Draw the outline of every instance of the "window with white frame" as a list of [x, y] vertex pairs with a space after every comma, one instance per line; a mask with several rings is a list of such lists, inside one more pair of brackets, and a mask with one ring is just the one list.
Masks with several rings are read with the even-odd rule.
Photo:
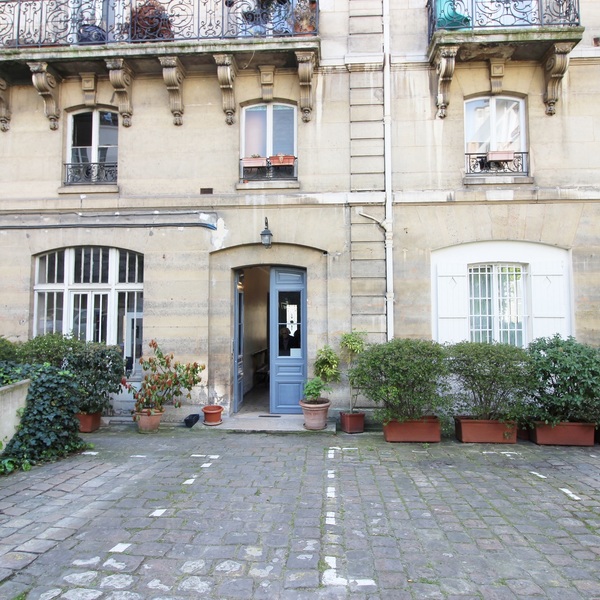
[[90, 184], [105, 184], [116, 183], [118, 170], [118, 113], [107, 110], [92, 110], [72, 114], [69, 121], [69, 146], [67, 150], [69, 159], [65, 166], [65, 185]]
[[571, 335], [570, 257], [568, 251], [542, 244], [506, 241], [470, 243], [438, 250], [432, 253], [432, 295], [433, 299], [432, 326], [434, 338], [441, 343], [453, 343], [465, 340], [489, 342], [501, 342], [524, 347], [535, 338], [559, 334], [564, 337]]
[[121, 346], [128, 373], [134, 372], [142, 352], [143, 332], [143, 297], [144, 259], [142, 254], [122, 249], [92, 246], [54, 250], [37, 257], [35, 268], [34, 307], [34, 335], [53, 333], [72, 334], [80, 339]]
[[241, 174], [244, 179], [251, 178], [265, 179], [276, 178], [296, 178], [296, 106], [282, 103], [263, 103], [245, 107], [243, 113], [243, 125], [242, 154], [241, 158], [242, 164]]
[[523, 99], [505, 96], [486, 96], [465, 101], [465, 153], [467, 161], [466, 170], [467, 174], [483, 172], [508, 172], [526, 174], [528, 170], [525, 116], [525, 103]]

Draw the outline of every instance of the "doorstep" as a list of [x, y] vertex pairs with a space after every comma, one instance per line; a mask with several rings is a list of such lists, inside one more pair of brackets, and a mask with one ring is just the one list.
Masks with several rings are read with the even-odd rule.
[[321, 433], [336, 434], [336, 421], [330, 418], [325, 429], [317, 431], [310, 431], [305, 429], [303, 425], [304, 421], [303, 415], [274, 415], [267, 413], [244, 413], [222, 418], [222, 424], [215, 426], [204, 426], [201, 420], [191, 428], [194, 431], [204, 431], [211, 429], [223, 431], [252, 433], [256, 432], [293, 433], [304, 433], [308, 434], [317, 433]]

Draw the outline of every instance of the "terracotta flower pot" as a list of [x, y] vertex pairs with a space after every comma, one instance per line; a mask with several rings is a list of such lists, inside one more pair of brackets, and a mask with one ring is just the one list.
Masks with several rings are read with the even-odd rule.
[[79, 427], [79, 431], [83, 433], [90, 433], [95, 431], [99, 429], [101, 422], [101, 411], [96, 413], [77, 413], [76, 416], [78, 419], [80, 424]]
[[464, 443], [492, 443], [515, 444], [517, 439], [517, 427], [515, 422], [505, 422], [494, 420], [485, 420], [475, 419], [468, 417], [460, 416], [454, 418], [455, 422], [455, 433], [458, 440]]
[[365, 413], [359, 412], [340, 412], [341, 429], [345, 432], [350, 434], [355, 433], [360, 433], [364, 432]]
[[158, 433], [159, 427], [163, 413], [154, 413], [150, 414], [146, 413], [135, 413], [135, 419], [138, 425], [138, 433]]
[[222, 416], [223, 407], [216, 405], [208, 405], [201, 408], [204, 415], [204, 425], [213, 426], [218, 425], [222, 423]]
[[561, 445], [584, 446], [593, 446], [595, 439], [595, 425], [592, 423], [580, 423], [562, 422], [554, 426], [546, 424], [542, 422], [536, 422], [534, 428], [531, 432], [531, 438], [537, 445]]
[[301, 400], [300, 405], [302, 409], [304, 417], [304, 428], [308, 430], [323, 430], [327, 425], [328, 412], [331, 402], [327, 400], [319, 404], [305, 402]]
[[441, 426], [438, 418], [434, 416], [425, 416], [420, 419], [401, 422], [395, 421], [390, 421], [383, 426], [384, 439], [388, 442], [408, 442], [431, 443], [437, 443], [441, 441]]

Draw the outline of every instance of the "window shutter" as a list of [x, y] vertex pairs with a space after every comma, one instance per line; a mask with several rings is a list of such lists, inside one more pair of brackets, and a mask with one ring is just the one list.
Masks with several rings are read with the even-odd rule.
[[567, 311], [568, 301], [567, 278], [565, 274], [565, 264], [561, 261], [530, 263], [532, 322], [532, 339], [559, 334], [564, 337], [570, 336], [569, 316]]
[[437, 323], [438, 327], [437, 340], [442, 343], [448, 342], [453, 343], [469, 339], [468, 314], [469, 303], [467, 270], [465, 264], [455, 264], [443, 263], [437, 265]]

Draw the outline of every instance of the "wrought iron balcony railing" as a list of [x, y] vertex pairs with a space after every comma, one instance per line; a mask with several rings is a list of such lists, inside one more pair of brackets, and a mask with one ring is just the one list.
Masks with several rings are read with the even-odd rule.
[[528, 152], [498, 151], [496, 152], [465, 154], [465, 171], [466, 175], [508, 175], [528, 175], [529, 171], [528, 158]]
[[265, 157], [256, 157], [242, 158], [240, 161], [240, 178], [242, 182], [249, 181], [290, 180], [297, 180], [297, 159], [292, 155], [280, 155]]
[[435, 31], [442, 29], [447, 30], [457, 30], [464, 29], [473, 30], [493, 28], [537, 27], [552, 26], [580, 26], [579, 0], [442, 0], [428, 0], [429, 34], [430, 39]]
[[2, 0], [0, 4], [0, 46], [11, 47], [86, 44], [104, 44], [130, 42], [203, 40], [318, 35], [318, 0], [46, 0]]
[[118, 168], [117, 163], [66, 163], [64, 166], [64, 186], [75, 185], [90, 185], [113, 184], [117, 182]]

